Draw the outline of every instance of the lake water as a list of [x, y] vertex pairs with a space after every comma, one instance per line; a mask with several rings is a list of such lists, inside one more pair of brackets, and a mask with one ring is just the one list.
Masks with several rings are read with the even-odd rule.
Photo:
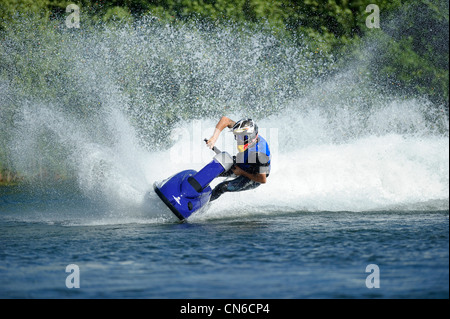
[[[4, 72], [0, 74], [0, 166], [18, 172], [23, 179], [22, 186], [0, 187], [0, 298], [257, 298], [283, 299], [312, 298], [449, 298], [449, 124], [445, 105], [436, 105], [423, 96], [413, 95], [383, 78], [380, 82], [370, 70], [384, 68], [377, 53], [386, 45], [375, 38], [362, 39], [357, 55], [343, 59], [315, 49], [303, 35], [283, 37], [263, 26], [213, 25], [192, 23], [168, 24], [147, 16], [131, 24], [83, 26], [70, 30], [57, 21], [41, 25], [27, 15], [10, 26], [0, 47]], [[185, 169], [200, 170], [215, 154], [205, 146], [222, 114], [236, 121], [246, 116], [255, 120], [272, 153], [271, 172], [266, 184], [247, 192], [225, 194], [204, 212], [192, 216], [181, 225], [153, 192], [151, 185]], [[215, 146], [235, 156], [236, 152], [233, 134], [224, 129]]]
[[[278, 211], [273, 209], [244, 215], [218, 216], [210, 212], [184, 223], [179, 223], [169, 215], [145, 216], [145, 210], [140, 211], [140, 217], [127, 219], [126, 211], [118, 218], [104, 207], [77, 195], [42, 193], [23, 193], [12, 187], [1, 188], [0, 207], [0, 298], [187, 298], [269, 298], [273, 299], [310, 298], [449, 298], [449, 211], [405, 210], [401, 211], [337, 212]], [[78, 266], [79, 288], [67, 288], [75, 281], [73, 268], [65, 269], [69, 264]], [[367, 288], [377, 280], [380, 288]], [[377, 265], [378, 272], [371, 265]]]

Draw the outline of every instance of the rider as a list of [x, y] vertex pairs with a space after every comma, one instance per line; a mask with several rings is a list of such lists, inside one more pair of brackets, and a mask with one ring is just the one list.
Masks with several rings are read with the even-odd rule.
[[245, 118], [235, 122], [224, 115], [216, 125], [213, 136], [207, 141], [207, 145], [211, 148], [213, 148], [222, 130], [226, 127], [231, 129], [237, 142], [237, 147], [239, 152], [236, 156], [236, 164], [228, 171], [221, 174], [222, 177], [228, 177], [233, 173], [238, 177], [232, 180], [223, 182], [217, 185], [212, 192], [210, 201], [213, 201], [226, 192], [233, 192], [253, 189], [265, 183], [270, 172], [271, 162], [271, 157], [269, 147], [265, 139], [258, 134], [258, 127], [252, 119]]

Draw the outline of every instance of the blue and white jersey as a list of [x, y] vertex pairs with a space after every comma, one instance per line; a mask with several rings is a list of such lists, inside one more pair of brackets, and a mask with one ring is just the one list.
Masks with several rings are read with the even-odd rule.
[[243, 170], [251, 174], [264, 173], [268, 176], [270, 172], [271, 164], [271, 156], [269, 147], [267, 141], [262, 137], [258, 135], [258, 139], [256, 143], [243, 152], [239, 152], [236, 156], [236, 164]]

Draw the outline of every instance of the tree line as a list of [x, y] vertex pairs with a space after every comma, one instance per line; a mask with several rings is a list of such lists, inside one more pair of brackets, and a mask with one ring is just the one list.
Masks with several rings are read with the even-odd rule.
[[[322, 51], [337, 56], [346, 52], [351, 45], [363, 37], [379, 33], [387, 37], [386, 45], [380, 53], [378, 66], [376, 72], [390, 83], [396, 83], [407, 90], [428, 96], [432, 101], [445, 104], [448, 110], [448, 39], [449, 11], [448, 0], [377, 0], [321, 0], [187, 0], [83, 0], [73, 1], [51, 0], [1, 0], [0, 5], [0, 30], [5, 23], [9, 23], [16, 13], [39, 12], [49, 19], [66, 15], [66, 8], [71, 2], [79, 6], [83, 15], [83, 24], [91, 21], [132, 20], [148, 14], [167, 20], [185, 20], [196, 19], [200, 21], [231, 21], [239, 23], [265, 23], [287, 34], [302, 34], [308, 36], [312, 44]], [[373, 3], [378, 6], [380, 15], [380, 30], [369, 29], [365, 24], [369, 14], [366, 10], [367, 6]]]
[[[0, 0], [0, 45], [8, 25], [14, 24], [17, 15], [34, 15], [45, 20], [64, 19], [69, 14], [65, 11], [69, 4], [76, 4], [81, 10], [81, 24], [85, 26], [96, 23], [131, 22], [147, 15], [172, 23], [194, 21], [198, 25], [241, 23], [249, 27], [263, 24], [281, 36], [294, 39], [302, 34], [302, 42], [306, 39], [311, 47], [337, 60], [358, 54], [364, 39], [375, 39], [378, 43], [374, 59], [368, 69], [378, 85], [388, 88], [394, 86], [406, 94], [425, 96], [448, 114], [449, 58], [449, 0], [353, 0], [180, 0], [81, 0], [73, 1], [51, 0]], [[366, 10], [370, 4], [375, 4], [379, 11], [379, 28], [369, 28], [367, 22], [373, 12]], [[6, 152], [0, 148], [0, 182], [14, 180], [14, 175], [1, 164]], [[0, 72], [2, 63], [0, 55]]]

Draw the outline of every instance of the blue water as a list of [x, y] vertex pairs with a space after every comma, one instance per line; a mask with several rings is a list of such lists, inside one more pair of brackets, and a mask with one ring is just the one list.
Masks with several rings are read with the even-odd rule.
[[[12, 187], [0, 189], [0, 298], [277, 298], [449, 298], [449, 211], [404, 210], [355, 212], [335, 211], [281, 211], [273, 210], [241, 216], [203, 218], [181, 224], [170, 218], [157, 220], [153, 218], [127, 219], [125, 210], [119, 218], [113, 218], [107, 208], [87, 200], [78, 194], [25, 193]], [[366, 283], [366, 267], [372, 263], [379, 267], [379, 288], [367, 288]], [[79, 266], [80, 288], [66, 288], [66, 278], [72, 274], [65, 269], [70, 263]]]
[[[54, 24], [36, 28], [35, 19], [20, 18], [7, 31], [1, 52], [7, 72], [0, 75], [0, 120], [2, 162], [16, 170], [27, 184], [17, 187], [0, 187], [0, 298], [382, 298], [449, 298], [449, 127], [446, 109], [420, 96], [405, 96], [404, 89], [378, 87], [366, 71], [381, 62], [376, 53], [386, 45], [375, 38], [361, 40], [358, 57], [333, 57], [308, 46], [308, 37], [279, 38], [276, 32], [245, 25], [213, 26], [193, 23], [167, 24], [144, 18], [127, 25], [82, 27], [69, 31]], [[272, 155], [271, 174], [266, 185], [245, 192], [225, 194], [205, 211], [181, 225], [154, 194], [146, 195], [154, 183], [185, 169], [201, 169], [215, 154], [203, 142], [212, 135], [221, 114], [236, 120], [246, 116], [257, 120], [260, 133], [269, 143]], [[233, 135], [225, 130], [215, 145], [235, 156], [236, 152]], [[68, 265], [78, 266], [80, 288], [68, 288], [65, 281], [78, 273], [65, 272]], [[381, 285], [378, 289], [365, 286], [368, 277]], [[378, 266], [379, 274], [365, 272], [368, 265]], [[41, 83], [32, 87], [35, 73], [43, 76]], [[67, 181], [55, 184], [63, 176]]]

